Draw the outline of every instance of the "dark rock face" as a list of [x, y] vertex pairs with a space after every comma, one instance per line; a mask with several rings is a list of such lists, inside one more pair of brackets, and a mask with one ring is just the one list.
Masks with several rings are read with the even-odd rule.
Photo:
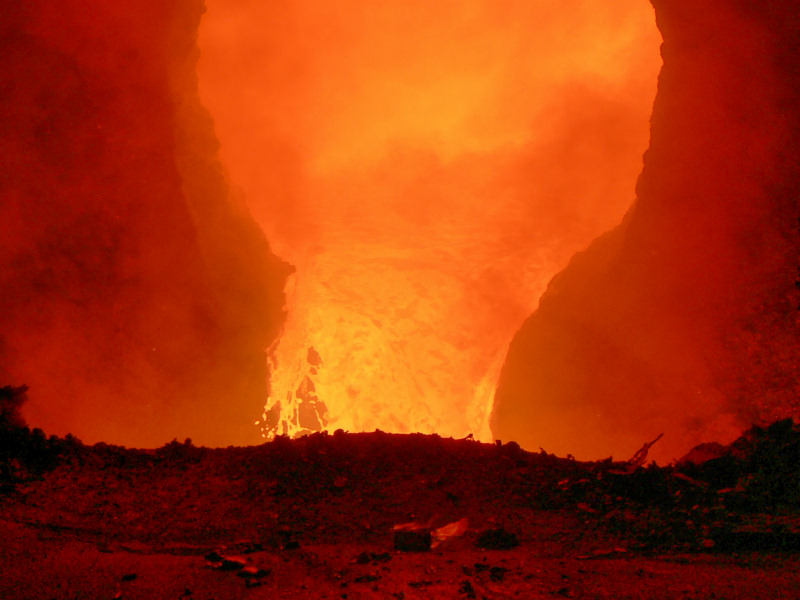
[[31, 387], [24, 414], [28, 422], [58, 435], [71, 431], [87, 441], [102, 440], [131, 445], [158, 445], [175, 437], [189, 436], [204, 444], [250, 443], [258, 438], [252, 423], [264, 400], [266, 385], [265, 351], [282, 324], [282, 288], [289, 268], [273, 256], [260, 230], [230, 191], [219, 163], [211, 120], [200, 104], [196, 87], [196, 34], [203, 8], [201, 0], [150, 0], [143, 2], [34, 2], [6, 3], [0, 11], [0, 144], [0, 382]]
[[650, 452], [659, 460], [673, 459], [701, 441], [729, 441], [750, 423], [797, 415], [800, 369], [798, 198], [800, 194], [800, 31], [799, 2], [746, 2], [742, 0], [709, 0], [687, 3], [676, 0], [654, 0], [664, 62], [652, 117], [651, 140], [637, 188], [637, 200], [622, 225], [595, 242], [552, 281], [536, 312], [527, 320], [511, 344], [497, 393], [492, 425], [496, 437], [582, 458], [630, 455], [645, 440], [664, 431], [664, 439]]

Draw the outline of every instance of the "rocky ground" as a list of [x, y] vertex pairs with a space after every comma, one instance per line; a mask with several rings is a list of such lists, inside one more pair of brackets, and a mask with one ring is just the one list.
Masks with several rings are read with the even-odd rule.
[[764, 429], [753, 429], [731, 446], [706, 445], [695, 450], [683, 463], [667, 467], [647, 466], [642, 454], [627, 462], [583, 462], [523, 451], [515, 444], [493, 445], [421, 435], [323, 433], [296, 440], [281, 438], [258, 447], [211, 449], [175, 442], [156, 450], [138, 450], [53, 438], [19, 427], [6, 432], [0, 463], [3, 483], [0, 498], [0, 589], [1, 598], [190, 598], [196, 600], [258, 598], [800, 598], [800, 508], [800, 432], [789, 420]]

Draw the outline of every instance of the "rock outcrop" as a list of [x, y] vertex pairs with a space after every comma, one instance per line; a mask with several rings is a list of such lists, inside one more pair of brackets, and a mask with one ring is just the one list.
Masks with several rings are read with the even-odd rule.
[[523, 446], [587, 458], [630, 455], [646, 440], [662, 432], [665, 438], [650, 452], [660, 461], [671, 460], [701, 441], [730, 441], [749, 425], [800, 414], [800, 320], [798, 287], [800, 160], [800, 2], [752, 2], [741, 0], [652, 0], [663, 39], [663, 63], [651, 124], [651, 142], [637, 187], [637, 200], [620, 226], [596, 241], [552, 281], [536, 312], [525, 322], [510, 346], [495, 399], [492, 427], [497, 438], [518, 440]]
[[259, 439], [253, 423], [266, 395], [266, 349], [278, 334], [283, 318], [283, 286], [289, 267], [274, 257], [263, 234], [228, 185], [219, 161], [211, 119], [199, 103], [195, 70], [197, 30], [204, 7], [201, 0], [150, 0], [143, 2], [6, 2], [0, 12], [0, 143], [0, 383], [29, 386], [26, 421], [53, 434], [73, 433], [87, 441], [101, 440], [128, 445], [159, 445], [172, 438], [188, 436], [203, 444], [251, 443]]

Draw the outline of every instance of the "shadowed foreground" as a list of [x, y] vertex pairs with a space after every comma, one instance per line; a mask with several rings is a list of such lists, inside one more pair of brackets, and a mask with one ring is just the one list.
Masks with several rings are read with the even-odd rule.
[[[103, 445], [87, 447], [74, 439], [49, 438], [21, 427], [11, 428], [2, 454], [0, 597], [7, 598], [495, 598], [731, 598], [793, 598], [800, 587], [797, 530], [800, 432], [788, 420], [764, 429], [753, 429], [730, 447], [705, 445], [678, 467], [636, 466], [641, 461], [584, 463], [520, 450], [516, 444], [494, 445], [422, 435], [352, 434], [316, 435], [296, 440], [281, 438], [258, 447], [211, 449], [175, 442], [156, 450], [135, 450]], [[397, 550], [411, 538], [393, 536], [394, 525], [416, 522], [422, 543], [432, 531], [433, 549], [416, 552]]]

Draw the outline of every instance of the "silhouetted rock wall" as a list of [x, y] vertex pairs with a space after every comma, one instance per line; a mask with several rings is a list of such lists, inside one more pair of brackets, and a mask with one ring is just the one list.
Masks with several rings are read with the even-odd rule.
[[282, 287], [289, 268], [273, 256], [263, 234], [231, 192], [219, 163], [211, 119], [199, 103], [195, 70], [197, 31], [203, 9], [202, 0], [180, 0], [31, 2], [4, 4], [0, 11], [0, 144], [0, 383], [30, 386], [24, 415], [29, 423], [57, 435], [72, 432], [89, 442], [99, 440], [132, 445], [160, 445], [172, 438], [190, 436], [204, 444], [250, 443], [259, 439], [253, 423], [266, 396], [266, 348], [277, 335], [283, 319]]
[[578, 458], [625, 457], [659, 433], [666, 434], [652, 452], [661, 460], [671, 460], [701, 441], [729, 441], [752, 422], [761, 423], [798, 414], [800, 370], [798, 271], [798, 198], [800, 194], [800, 2], [747, 2], [743, 0], [652, 0], [663, 39], [663, 63], [651, 124], [651, 143], [637, 187], [637, 201], [622, 224], [575, 257], [567, 269], [553, 279], [536, 312], [526, 322], [510, 346], [497, 393], [492, 425], [494, 436], [559, 453], [574, 453]]

